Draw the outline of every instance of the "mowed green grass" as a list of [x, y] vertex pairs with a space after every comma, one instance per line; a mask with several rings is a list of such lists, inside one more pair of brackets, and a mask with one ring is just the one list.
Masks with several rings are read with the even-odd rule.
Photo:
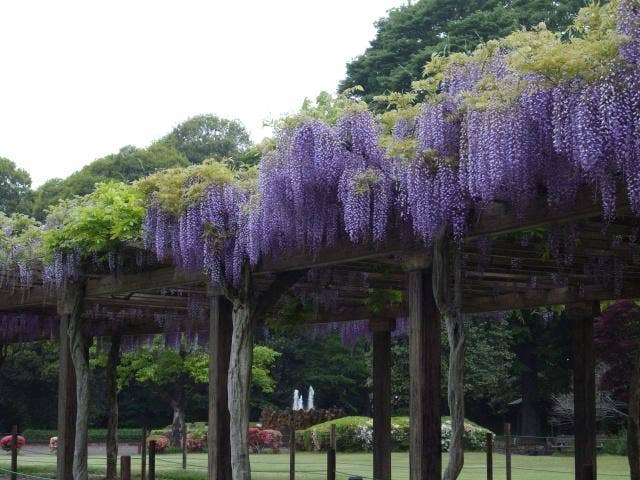
[[[540, 456], [536, 457], [515, 455], [512, 460], [512, 480], [569, 480], [573, 478], [573, 458], [566, 456]], [[182, 480], [206, 480], [207, 454], [189, 454], [186, 472], [181, 467], [182, 458], [180, 454], [157, 455], [156, 468], [158, 478]], [[266, 453], [251, 456], [253, 480], [288, 480], [289, 456], [286, 452], [278, 455]], [[360, 475], [366, 480], [372, 480], [372, 454], [355, 454], [337, 453], [337, 479], [344, 480], [353, 475]], [[311, 453], [301, 452], [296, 455], [297, 467], [296, 480], [316, 480], [326, 478], [326, 455], [321, 453]], [[35, 475], [55, 472], [55, 456], [44, 454], [21, 453], [18, 462], [20, 472]], [[601, 479], [614, 479], [630, 478], [626, 456], [598, 456], [598, 474]], [[486, 457], [484, 453], [470, 452], [465, 455], [465, 466], [460, 480], [486, 480]], [[392, 457], [393, 480], [405, 480], [409, 478], [408, 453], [394, 453]], [[505, 479], [505, 460], [503, 455], [495, 454], [494, 459], [494, 479], [499, 480]], [[105, 458], [93, 456], [89, 458], [90, 473], [98, 475], [105, 472]], [[140, 474], [140, 456], [133, 456], [132, 461], [134, 478]], [[0, 469], [10, 468], [10, 457], [2, 453], [0, 457]], [[446, 456], [443, 460], [446, 465]]]

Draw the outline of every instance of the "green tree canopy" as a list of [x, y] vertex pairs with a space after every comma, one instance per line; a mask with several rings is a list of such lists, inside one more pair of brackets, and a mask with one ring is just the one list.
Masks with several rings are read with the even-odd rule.
[[117, 154], [112, 154], [94, 161], [65, 179], [52, 179], [46, 182], [35, 191], [34, 196], [33, 215], [41, 221], [46, 215], [46, 209], [55, 204], [61, 199], [68, 199], [77, 195], [85, 195], [90, 193], [94, 190], [96, 183], [112, 180], [127, 182], [143, 177], [156, 171], [173, 167], [185, 166], [189, 164], [185, 156], [172, 147], [162, 142], [156, 142], [147, 148], [143, 149], [132, 146], [123, 147]]
[[32, 197], [31, 192], [31, 178], [27, 171], [16, 166], [14, 162], [6, 158], [0, 157], [0, 211], [8, 215], [15, 213], [28, 213], [30, 209]]
[[192, 163], [198, 164], [207, 159], [213, 158], [218, 159], [239, 157], [251, 146], [250, 137], [245, 127], [238, 121], [225, 119], [212, 114], [205, 114], [192, 117], [174, 128], [171, 132], [160, 141], [176, 149]]
[[395, 91], [408, 91], [413, 80], [421, 77], [424, 66], [434, 54], [447, 54], [451, 52], [468, 52], [481, 42], [502, 37], [523, 26], [529, 28], [543, 21], [553, 30], [565, 28], [579, 8], [585, 5], [585, 0], [519, 0], [512, 2], [500, 2], [496, 0], [421, 0], [414, 4], [394, 9], [376, 23], [377, 33], [367, 50], [348, 64], [346, 77], [339, 85], [340, 90], [360, 85], [364, 87], [364, 99], [369, 103], [375, 96]]

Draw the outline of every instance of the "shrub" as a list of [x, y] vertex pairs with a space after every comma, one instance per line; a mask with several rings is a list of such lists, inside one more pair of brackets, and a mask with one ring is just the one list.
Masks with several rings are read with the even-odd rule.
[[627, 455], [627, 442], [626, 431], [621, 431], [618, 436], [612, 437], [607, 437], [604, 442], [603, 449], [603, 453], [613, 455]]
[[282, 434], [280, 431], [268, 429], [262, 429], [250, 427], [248, 436], [250, 449], [257, 453], [262, 451], [266, 448], [271, 448], [273, 453], [279, 453], [282, 443]]
[[[6, 451], [10, 451], [13, 443], [13, 439], [12, 435], [8, 435], [0, 438], [0, 448]], [[18, 434], [17, 439], [17, 449], [21, 449], [25, 445], [26, 441], [24, 437]]]
[[148, 437], [147, 442], [156, 441], [156, 452], [163, 453], [169, 446], [170, 442], [168, 437], [161, 435], [152, 434]]
[[[336, 424], [336, 446], [339, 451], [348, 452], [368, 451], [372, 449], [373, 421], [370, 417], [345, 417], [340, 419], [316, 425], [304, 430], [296, 432], [296, 443], [299, 449], [308, 451], [318, 449], [327, 450], [330, 439], [330, 429], [332, 424]], [[407, 451], [409, 447], [409, 417], [392, 417], [391, 423], [392, 450], [397, 451]], [[490, 431], [470, 421], [465, 421], [464, 442], [465, 449], [471, 451], [478, 451], [484, 448], [486, 434]], [[451, 439], [451, 423], [449, 417], [443, 417], [442, 422], [442, 431], [441, 438], [443, 451], [448, 451]], [[317, 445], [313, 445], [316, 438]]]

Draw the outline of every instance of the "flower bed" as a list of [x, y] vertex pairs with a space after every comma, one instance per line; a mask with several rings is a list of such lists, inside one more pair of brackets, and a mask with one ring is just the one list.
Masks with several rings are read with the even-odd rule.
[[[8, 435], [0, 438], [0, 448], [6, 451], [10, 451], [13, 443], [13, 439], [12, 435]], [[17, 449], [21, 449], [26, 443], [25, 438], [21, 435], [17, 435]]]

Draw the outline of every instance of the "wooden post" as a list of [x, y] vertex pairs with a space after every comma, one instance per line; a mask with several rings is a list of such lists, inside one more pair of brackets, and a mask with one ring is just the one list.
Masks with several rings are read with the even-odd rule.
[[336, 480], [336, 454], [337, 444], [336, 425], [332, 423], [330, 433], [330, 446], [327, 453], [327, 480]]
[[71, 358], [68, 331], [69, 314], [60, 302], [58, 310], [60, 320], [59, 329], [59, 370], [57, 399], [58, 403], [57, 408], [57, 479], [72, 479], [72, 472], [75, 436], [76, 408], [76, 385], [75, 372]]
[[131, 457], [129, 456], [121, 456], [121, 480], [131, 480]]
[[493, 433], [486, 433], [486, 453], [487, 475], [487, 480], [493, 480]]
[[182, 469], [185, 470], [187, 469], [187, 439], [188, 429], [186, 421], [183, 421], [182, 430], [181, 437], [182, 435]]
[[108, 416], [106, 446], [106, 480], [116, 480], [117, 476], [118, 442], [117, 434], [118, 424], [117, 374], [117, 368], [120, 361], [120, 351], [121, 337], [118, 335], [113, 335], [110, 340], [110, 345], [106, 367], [107, 402], [108, 406]]
[[377, 480], [391, 480], [391, 332], [395, 327], [395, 320], [382, 319], [370, 321], [369, 326], [372, 333], [372, 346], [373, 410], [373, 477]]
[[156, 446], [156, 442], [157, 441], [153, 440], [149, 442], [149, 463], [148, 476], [149, 480], [156, 480], [155, 473], [155, 466]]
[[505, 454], [506, 476], [506, 480], [511, 480], [512, 476], [511, 459], [511, 444], [512, 440], [511, 435], [511, 427], [510, 423], [505, 423], [504, 427], [505, 441]]
[[296, 453], [296, 442], [295, 435], [296, 431], [295, 416], [295, 412], [292, 410], [290, 419], [289, 432], [290, 435], [289, 442], [290, 464], [289, 469], [289, 480], [295, 480], [295, 468], [296, 463], [295, 459]]
[[226, 480], [231, 478], [231, 468], [229, 430], [230, 425], [228, 403], [227, 378], [228, 374], [232, 324], [230, 303], [221, 296], [210, 290], [209, 295], [210, 310], [209, 327], [209, 393], [207, 446], [208, 450], [208, 480]]
[[17, 471], [18, 465], [17, 467], [18, 445], [18, 428], [16, 424], [12, 428], [12, 433], [11, 456], [11, 480], [17, 480]]
[[413, 270], [408, 273], [407, 293], [410, 327], [410, 350], [409, 354], [410, 384], [410, 480], [441, 480], [441, 429], [440, 406], [440, 316], [435, 304], [432, 287], [432, 276], [430, 270]]
[[141, 458], [141, 480], [146, 480], [147, 468], [146, 469], [147, 451], [147, 427], [143, 425], [142, 431], [142, 435]]
[[[571, 323], [572, 335], [571, 341], [572, 345], [573, 369], [575, 430], [575, 480], [595, 480], [597, 475], [596, 452], [595, 370], [593, 331], [594, 318], [599, 314], [599, 302], [587, 302], [578, 304], [570, 304], [566, 306], [566, 313]], [[591, 472], [590, 476], [584, 476]]]

